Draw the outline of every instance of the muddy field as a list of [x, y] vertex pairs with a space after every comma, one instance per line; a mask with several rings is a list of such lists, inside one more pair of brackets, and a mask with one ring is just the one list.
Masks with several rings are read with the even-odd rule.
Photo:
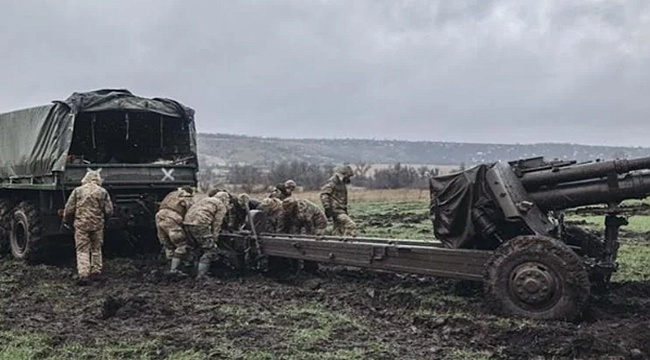
[[[644, 218], [632, 224], [636, 232], [624, 232], [625, 241], [619, 254], [622, 265], [609, 292], [592, 296], [587, 313], [577, 323], [532, 321], [495, 317], [483, 305], [481, 284], [343, 268], [322, 267], [317, 274], [279, 275], [274, 276], [252, 273], [240, 276], [217, 269], [208, 281], [171, 278], [164, 274], [168, 264], [154, 257], [135, 259], [112, 258], [105, 262], [105, 279], [89, 286], [78, 286], [72, 278], [75, 272], [73, 258], [49, 265], [27, 266], [5, 258], [0, 260], [0, 359], [236, 359], [249, 360], [274, 359], [650, 359], [650, 246], [649, 219]], [[429, 239], [431, 235], [426, 206], [419, 200], [400, 203], [386, 201], [357, 203], [352, 210], [361, 235]], [[597, 226], [602, 220], [586, 217], [588, 226]]]
[[322, 268], [316, 276], [303, 275], [274, 277], [251, 274], [241, 277], [227, 275], [200, 282], [191, 279], [179, 280], [165, 277], [161, 262], [155, 259], [107, 260], [105, 281], [81, 288], [74, 283], [72, 264], [52, 266], [26, 266], [3, 258], [0, 268], [0, 340], [4, 347], [0, 357], [9, 359], [78, 358], [116, 358], [313, 359], [466, 359], [594, 358], [643, 359], [650, 357], [648, 333], [650, 326], [650, 282], [619, 283], [606, 295], [593, 298], [588, 312], [579, 323], [542, 323], [493, 317], [482, 306], [481, 288], [473, 283], [369, 272], [340, 268]]

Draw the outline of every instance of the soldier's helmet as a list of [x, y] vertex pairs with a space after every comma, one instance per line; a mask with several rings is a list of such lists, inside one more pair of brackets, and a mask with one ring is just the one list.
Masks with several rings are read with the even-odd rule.
[[296, 188], [297, 185], [295, 181], [291, 180], [287, 180], [284, 184], [284, 185], [287, 190], [292, 191]]
[[282, 205], [282, 201], [276, 198], [272, 198], [268, 197], [262, 200], [258, 206], [258, 210], [259, 209], [263, 211], [275, 211], [279, 209]]
[[248, 206], [248, 205], [250, 201], [250, 197], [249, 195], [245, 193], [241, 193], [238, 197], [238, 200], [241, 206], [245, 207]]
[[178, 188], [178, 196], [181, 197], [192, 197], [194, 192], [194, 191], [191, 187], [186, 186]]
[[216, 198], [220, 200], [225, 204], [223, 205], [228, 205], [230, 201], [230, 197], [228, 193], [227, 192], [219, 191], [213, 196]]
[[209, 190], [207, 194], [209, 198], [210, 197], [213, 197], [219, 192], [221, 191], [218, 189], [212, 189], [210, 190]]
[[297, 208], [300, 213], [301, 211], [301, 213], [306, 211], [308, 207], [308, 205], [307, 201], [303, 200], [299, 200], [298, 202], [297, 200]]
[[341, 167], [336, 171], [343, 177], [350, 177], [354, 176], [354, 173], [352, 169], [349, 165], [346, 165]]
[[194, 193], [194, 188], [193, 188], [190, 186], [184, 186], [180, 188], [182, 190], [188, 194], [191, 195]]
[[90, 183], [94, 183], [101, 186], [103, 181], [99, 173], [99, 171], [88, 170], [83, 178], [82, 178], [81, 182], [82, 186]]

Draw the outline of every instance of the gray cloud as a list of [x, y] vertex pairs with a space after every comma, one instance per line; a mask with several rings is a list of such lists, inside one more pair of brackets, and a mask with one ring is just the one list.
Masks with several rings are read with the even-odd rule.
[[294, 137], [351, 137], [482, 142], [566, 142], [648, 146], [650, 136], [650, 65], [650, 3], [644, 0], [614, 1], [577, 0], [573, 1], [462, 0], [446, 1], [417, 0], [333, 1], [317, 0], [255, 1], [190, 1], [170, 0], [91, 2], [80, 0], [34, 0], [4, 4], [0, 20], [0, 112], [35, 105], [68, 96], [71, 92], [107, 87], [127, 88], [140, 95], [173, 97], [197, 109], [199, 131]]

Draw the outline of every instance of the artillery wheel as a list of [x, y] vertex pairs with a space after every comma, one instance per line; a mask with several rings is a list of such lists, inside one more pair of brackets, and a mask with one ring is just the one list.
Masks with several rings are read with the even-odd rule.
[[487, 303], [496, 313], [507, 316], [524, 317], [542, 320], [573, 320], [580, 316], [590, 293], [589, 276], [579, 256], [563, 243], [552, 238], [537, 236], [519, 236], [507, 242], [498, 248], [487, 264], [485, 279], [485, 291]]
[[11, 202], [7, 199], [0, 199], [0, 256], [5, 255], [9, 250], [9, 238], [10, 228], [8, 218], [11, 211]]
[[41, 250], [42, 241], [41, 232], [41, 224], [39, 211], [36, 205], [28, 201], [24, 201], [17, 205], [13, 212], [11, 222], [10, 241], [11, 253], [14, 258], [20, 260], [33, 262], [39, 260], [39, 250]]

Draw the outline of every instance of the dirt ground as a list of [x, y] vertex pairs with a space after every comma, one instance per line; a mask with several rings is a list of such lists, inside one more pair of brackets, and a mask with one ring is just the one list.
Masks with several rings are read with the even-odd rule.
[[106, 280], [85, 287], [74, 284], [72, 264], [28, 266], [5, 259], [0, 259], [0, 335], [0, 344], [7, 333], [34, 333], [45, 338], [47, 346], [36, 358], [48, 358], [49, 353], [64, 354], [70, 349], [75, 349], [75, 355], [93, 357], [92, 349], [104, 346], [122, 346], [127, 349], [120, 358], [147, 358], [160, 359], [185, 351], [198, 351], [207, 358], [271, 359], [276, 358], [460, 359], [464, 358], [499, 359], [591, 359], [600, 358], [623, 359], [650, 359], [650, 282], [616, 283], [607, 295], [594, 296], [587, 313], [579, 323], [545, 322], [499, 318], [491, 315], [482, 305], [482, 291], [479, 284], [342, 268], [321, 268], [318, 274], [278, 277], [249, 274], [241, 277], [229, 275], [216, 276], [202, 282], [191, 279], [178, 280], [164, 275], [165, 264], [158, 259], [136, 259], [110, 259], [106, 261]]

